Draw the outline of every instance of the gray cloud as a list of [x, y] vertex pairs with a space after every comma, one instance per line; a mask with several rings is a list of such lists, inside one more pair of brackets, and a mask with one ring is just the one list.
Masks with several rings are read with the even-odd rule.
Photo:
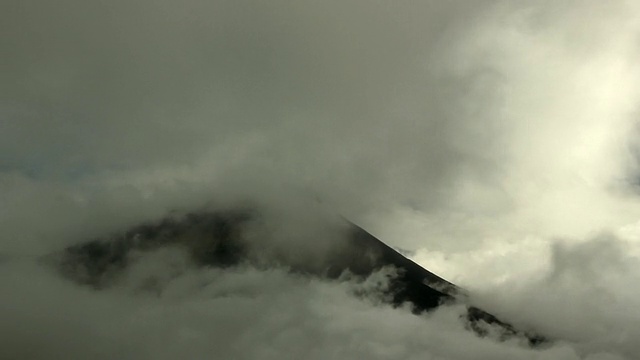
[[551, 249], [551, 261], [548, 268], [529, 278], [513, 280], [486, 290], [484, 301], [489, 301], [502, 316], [509, 316], [542, 329], [548, 333], [568, 341], [580, 356], [584, 358], [600, 353], [619, 358], [634, 358], [638, 351], [634, 340], [640, 331], [637, 326], [638, 315], [633, 309], [637, 307], [638, 294], [633, 284], [637, 283], [639, 275], [637, 271], [639, 258], [636, 253], [637, 243], [627, 242], [611, 234], [603, 234], [598, 236], [575, 243], [566, 240], [555, 243]]
[[[321, 228], [327, 218], [314, 216], [327, 210], [348, 216], [393, 245], [416, 251], [416, 260], [442, 275], [479, 291], [498, 291], [505, 301], [489, 296], [489, 303], [540, 327], [562, 318], [567, 325], [548, 329], [570, 340], [545, 351], [531, 352], [515, 345], [481, 341], [459, 329], [455, 309], [446, 309], [425, 320], [353, 301], [344, 295], [345, 284], [304, 283], [278, 272], [262, 274], [249, 270], [236, 274], [188, 271], [177, 279], [167, 279], [177, 299], [137, 297], [130, 288], [100, 295], [80, 290], [27, 263], [11, 263], [2, 276], [3, 288], [15, 289], [3, 304], [9, 325], [2, 325], [7, 356], [25, 355], [27, 344], [40, 343], [43, 353], [28, 353], [33, 358], [74, 350], [75, 357], [173, 357], [217, 353], [252, 359], [307, 352], [309, 357], [490, 358], [617, 358], [632, 357], [634, 346], [623, 338], [637, 334], [627, 284], [637, 279], [632, 271], [612, 264], [636, 261], [622, 254], [635, 251], [636, 234], [624, 246], [612, 239], [549, 249], [553, 238], [587, 239], [604, 229], [617, 234], [637, 221], [640, 209], [629, 185], [636, 184], [637, 166], [633, 153], [639, 84], [637, 5], [627, 2], [566, 1], [529, 4], [497, 1], [357, 2], [251, 2], [219, 1], [94, 2], [66, 1], [9, 1], [0, 12], [0, 70], [0, 251], [6, 259], [44, 254], [80, 240], [107, 233], [178, 210], [256, 201], [268, 205], [272, 220], [295, 219], [294, 224], [276, 224], [273, 233], [286, 243], [300, 241], [308, 230]], [[205, 290], [190, 289], [189, 280], [211, 278], [257, 288], [255, 298], [233, 288], [228, 297], [209, 294], [224, 285], [206, 281]], [[600, 330], [580, 330], [594, 322], [620, 336], [621, 341], [606, 338]], [[178, 258], [150, 260], [150, 271], [162, 271], [164, 262], [180, 263]], [[588, 294], [594, 290], [613, 297], [588, 304]], [[500, 286], [516, 283], [525, 287], [514, 295]], [[327, 297], [335, 307], [319, 303], [305, 292]], [[241, 305], [246, 314], [230, 312], [227, 300]], [[587, 300], [575, 304], [565, 301], [574, 297]], [[585, 275], [605, 267], [594, 279]], [[319, 211], [305, 212], [308, 201]], [[41, 329], [60, 329], [53, 336]], [[278, 315], [292, 304], [291, 314]], [[515, 314], [526, 303], [530, 310]]]
[[[320, 281], [292, 275], [280, 269], [264, 270], [237, 268], [232, 270], [200, 269], [191, 266], [186, 255], [175, 249], [167, 248], [139, 257], [134, 266], [109, 289], [98, 292], [80, 288], [51, 274], [50, 270], [24, 260], [4, 263], [0, 285], [14, 289], [3, 298], [2, 356], [8, 358], [111, 358], [115, 356], [127, 358], [228, 357], [244, 359], [297, 358], [325, 358], [329, 356], [348, 359], [366, 356], [373, 358], [522, 359], [633, 359], [638, 350], [635, 340], [637, 332], [637, 292], [630, 286], [637, 277], [637, 258], [618, 253], [604, 261], [596, 258], [603, 248], [612, 253], [627, 246], [611, 237], [587, 241], [577, 246], [557, 245], [552, 266], [537, 280], [495, 288], [476, 297], [477, 301], [496, 308], [502, 316], [508, 316], [522, 326], [535, 326], [560, 339], [552, 345], [538, 349], [529, 349], [517, 341], [497, 342], [489, 338], [482, 339], [465, 329], [459, 318], [462, 308], [445, 307], [427, 315], [415, 316], [406, 309], [393, 309], [373, 299], [364, 301], [350, 296], [387, 278], [377, 273], [365, 283]], [[602, 263], [586, 282], [584, 276], [593, 261]]]
[[[6, 14], [9, 38], [8, 81], [3, 83], [9, 120], [3, 133], [3, 161], [9, 166], [41, 175], [78, 176], [108, 170], [207, 165], [226, 168], [238, 162], [232, 171], [309, 183], [323, 191], [358, 191], [354, 198], [390, 192], [389, 196], [411, 201], [403, 187], [429, 183], [428, 188], [445, 187], [462, 162], [476, 168], [473, 155], [451, 143], [469, 120], [457, 115], [469, 86], [463, 81], [431, 67], [448, 61], [439, 54], [460, 36], [458, 26], [482, 5], [424, 3], [418, 7], [392, 7], [380, 2], [365, 6], [339, 3], [303, 4], [282, 3], [241, 5], [226, 1], [214, 4], [196, 1], [178, 6], [168, 2], [135, 6], [118, 2], [104, 5], [70, 2], [54, 4], [16, 4], [13, 15]], [[423, 189], [423, 195], [436, 196], [437, 191]]]
[[[4, 67], [0, 169], [25, 175], [31, 183], [57, 181], [88, 198], [121, 186], [157, 199], [181, 187], [204, 198], [284, 192], [310, 192], [344, 214], [411, 249], [428, 244], [452, 252], [474, 246], [476, 233], [491, 234], [496, 227], [510, 226], [547, 235], [585, 236], [589, 228], [608, 227], [621, 202], [608, 200], [611, 184], [627, 177], [628, 130], [637, 94], [634, 82], [622, 82], [638, 75], [633, 37], [637, 32], [632, 5], [621, 3], [603, 9], [593, 2], [577, 6], [578, 18], [568, 4], [525, 6], [499, 2], [427, 2], [422, 4], [350, 3], [251, 3], [190, 1], [186, 4], [112, 2], [108, 4], [66, 1], [54, 4], [13, 2], [3, 14]], [[434, 229], [421, 240], [414, 239], [418, 230], [394, 225], [403, 221], [411, 211]], [[582, 201], [603, 209], [575, 217], [589, 220], [558, 223], [552, 219], [585, 207]], [[169, 196], [168, 208], [191, 201]], [[455, 231], [456, 242], [446, 241], [446, 234]], [[623, 210], [635, 217], [637, 208]]]

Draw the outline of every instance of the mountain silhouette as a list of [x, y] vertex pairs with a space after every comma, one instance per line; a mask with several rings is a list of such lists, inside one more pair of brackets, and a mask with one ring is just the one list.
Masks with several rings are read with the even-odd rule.
[[396, 307], [409, 303], [413, 312], [417, 314], [429, 311], [445, 304], [462, 303], [466, 305], [467, 310], [463, 320], [468, 328], [481, 336], [488, 334], [491, 328], [498, 329], [501, 339], [519, 336], [527, 339], [530, 345], [535, 346], [550, 341], [535, 333], [521, 330], [470, 303], [464, 290], [420, 266], [355, 224], [347, 221], [340, 240], [315, 261], [297, 259], [293, 256], [279, 256], [279, 252], [270, 252], [272, 260], [257, 260], [243, 235], [253, 222], [260, 217], [255, 211], [202, 211], [179, 217], [168, 217], [156, 222], [135, 226], [124, 232], [79, 243], [49, 257], [48, 262], [53, 262], [64, 276], [81, 284], [99, 289], [106, 287], [134, 261], [130, 255], [134, 252], [145, 252], [169, 246], [179, 246], [186, 249], [192, 260], [199, 266], [226, 268], [242, 265], [267, 266], [285, 266], [292, 272], [304, 275], [329, 279], [338, 279], [346, 273], [353, 277], [364, 278], [383, 268], [394, 268], [394, 276], [390, 277], [388, 287], [381, 289], [384, 300]]

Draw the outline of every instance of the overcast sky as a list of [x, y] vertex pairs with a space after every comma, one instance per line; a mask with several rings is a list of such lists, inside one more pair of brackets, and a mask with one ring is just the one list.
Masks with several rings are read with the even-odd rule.
[[[203, 1], [150, 1], [8, 0], [0, 6], [0, 252], [12, 268], [2, 274], [2, 288], [15, 288], [2, 311], [12, 320], [0, 326], [15, 355], [34, 342], [53, 355], [72, 351], [71, 357], [200, 358], [218, 350], [221, 358], [425, 358], [486, 359], [621, 359], [640, 352], [632, 340], [640, 337], [638, 293], [630, 284], [639, 279], [640, 221], [637, 106], [640, 94], [640, 5], [634, 1]], [[458, 327], [455, 308], [439, 312], [429, 321], [350, 300], [344, 290], [353, 284], [299, 283], [280, 272], [261, 274], [249, 270], [235, 274], [197, 272], [168, 284], [174, 295], [162, 300], [138, 299], [127, 285], [109, 296], [86, 293], [25, 260], [82, 240], [166, 215], [169, 211], [239, 203], [252, 199], [299, 214], [306, 200], [355, 221], [391, 245], [410, 251], [416, 261], [446, 278], [474, 290], [490, 306], [568, 340], [544, 352], [530, 352], [512, 344], [484, 343]], [[142, 273], [181, 261], [180, 254], [154, 254]], [[217, 294], [226, 292], [237, 295], [243, 315], [232, 316]], [[193, 277], [211, 279], [209, 290], [195, 294]], [[244, 287], [254, 286], [265, 291], [247, 299]], [[228, 336], [210, 345], [201, 337]], [[327, 306], [311, 294], [342, 305]], [[48, 329], [59, 329], [60, 339], [48, 335]], [[290, 290], [291, 296], [282, 295], [271, 287]], [[266, 352], [248, 351], [248, 343]]]

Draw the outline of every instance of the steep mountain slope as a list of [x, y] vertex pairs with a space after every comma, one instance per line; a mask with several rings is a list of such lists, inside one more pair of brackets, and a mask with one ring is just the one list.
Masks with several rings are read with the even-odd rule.
[[125, 232], [75, 245], [49, 257], [47, 261], [55, 264], [64, 276], [79, 283], [99, 289], [109, 287], [136, 259], [136, 255], [164, 247], [175, 246], [187, 251], [195, 266], [227, 267], [240, 266], [271, 267], [276, 266], [288, 268], [292, 273], [337, 280], [346, 276], [363, 279], [384, 268], [394, 269], [387, 285], [379, 290], [381, 298], [396, 307], [410, 302], [413, 313], [425, 312], [447, 303], [461, 302], [467, 304], [467, 314], [464, 320], [468, 327], [480, 335], [487, 335], [489, 324], [500, 331], [500, 337], [524, 336], [533, 346], [547, 341], [543, 337], [518, 330], [511, 325], [470, 304], [464, 290], [423, 268], [353, 223], [346, 222], [331, 243], [310, 256], [314, 249], [302, 253], [290, 243], [275, 246], [268, 241], [265, 236], [258, 240], [250, 234], [268, 231], [262, 226], [260, 214], [250, 211], [219, 211], [193, 213], [178, 217], [169, 217], [157, 222], [136, 226]]

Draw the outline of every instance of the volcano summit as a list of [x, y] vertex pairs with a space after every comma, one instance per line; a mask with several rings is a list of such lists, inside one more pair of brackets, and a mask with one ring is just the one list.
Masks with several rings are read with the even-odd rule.
[[[159, 221], [135, 226], [123, 232], [71, 246], [47, 258], [47, 262], [54, 264], [66, 278], [98, 290], [111, 287], [142, 254], [164, 248], [175, 247], [187, 253], [195, 266], [228, 269], [244, 266], [266, 269], [275, 267], [284, 268], [295, 275], [338, 281], [348, 278], [360, 282], [375, 273], [385, 270], [387, 283], [378, 286], [372, 295], [395, 307], [406, 305], [416, 314], [430, 311], [442, 305], [461, 303], [467, 307], [466, 315], [461, 319], [467, 328], [484, 337], [493, 329], [501, 339], [516, 337], [526, 338], [531, 345], [537, 345], [548, 340], [531, 332], [521, 330], [485, 311], [473, 306], [464, 290], [420, 266], [355, 224], [344, 221], [326, 234], [321, 235], [334, 237], [322, 246], [316, 244], [264, 241], [281, 235], [266, 223], [258, 211], [204, 211], [178, 216], [167, 217]], [[161, 292], [161, 288], [150, 279], [145, 289]], [[306, 239], [318, 241], [318, 236], [312, 236]]]

